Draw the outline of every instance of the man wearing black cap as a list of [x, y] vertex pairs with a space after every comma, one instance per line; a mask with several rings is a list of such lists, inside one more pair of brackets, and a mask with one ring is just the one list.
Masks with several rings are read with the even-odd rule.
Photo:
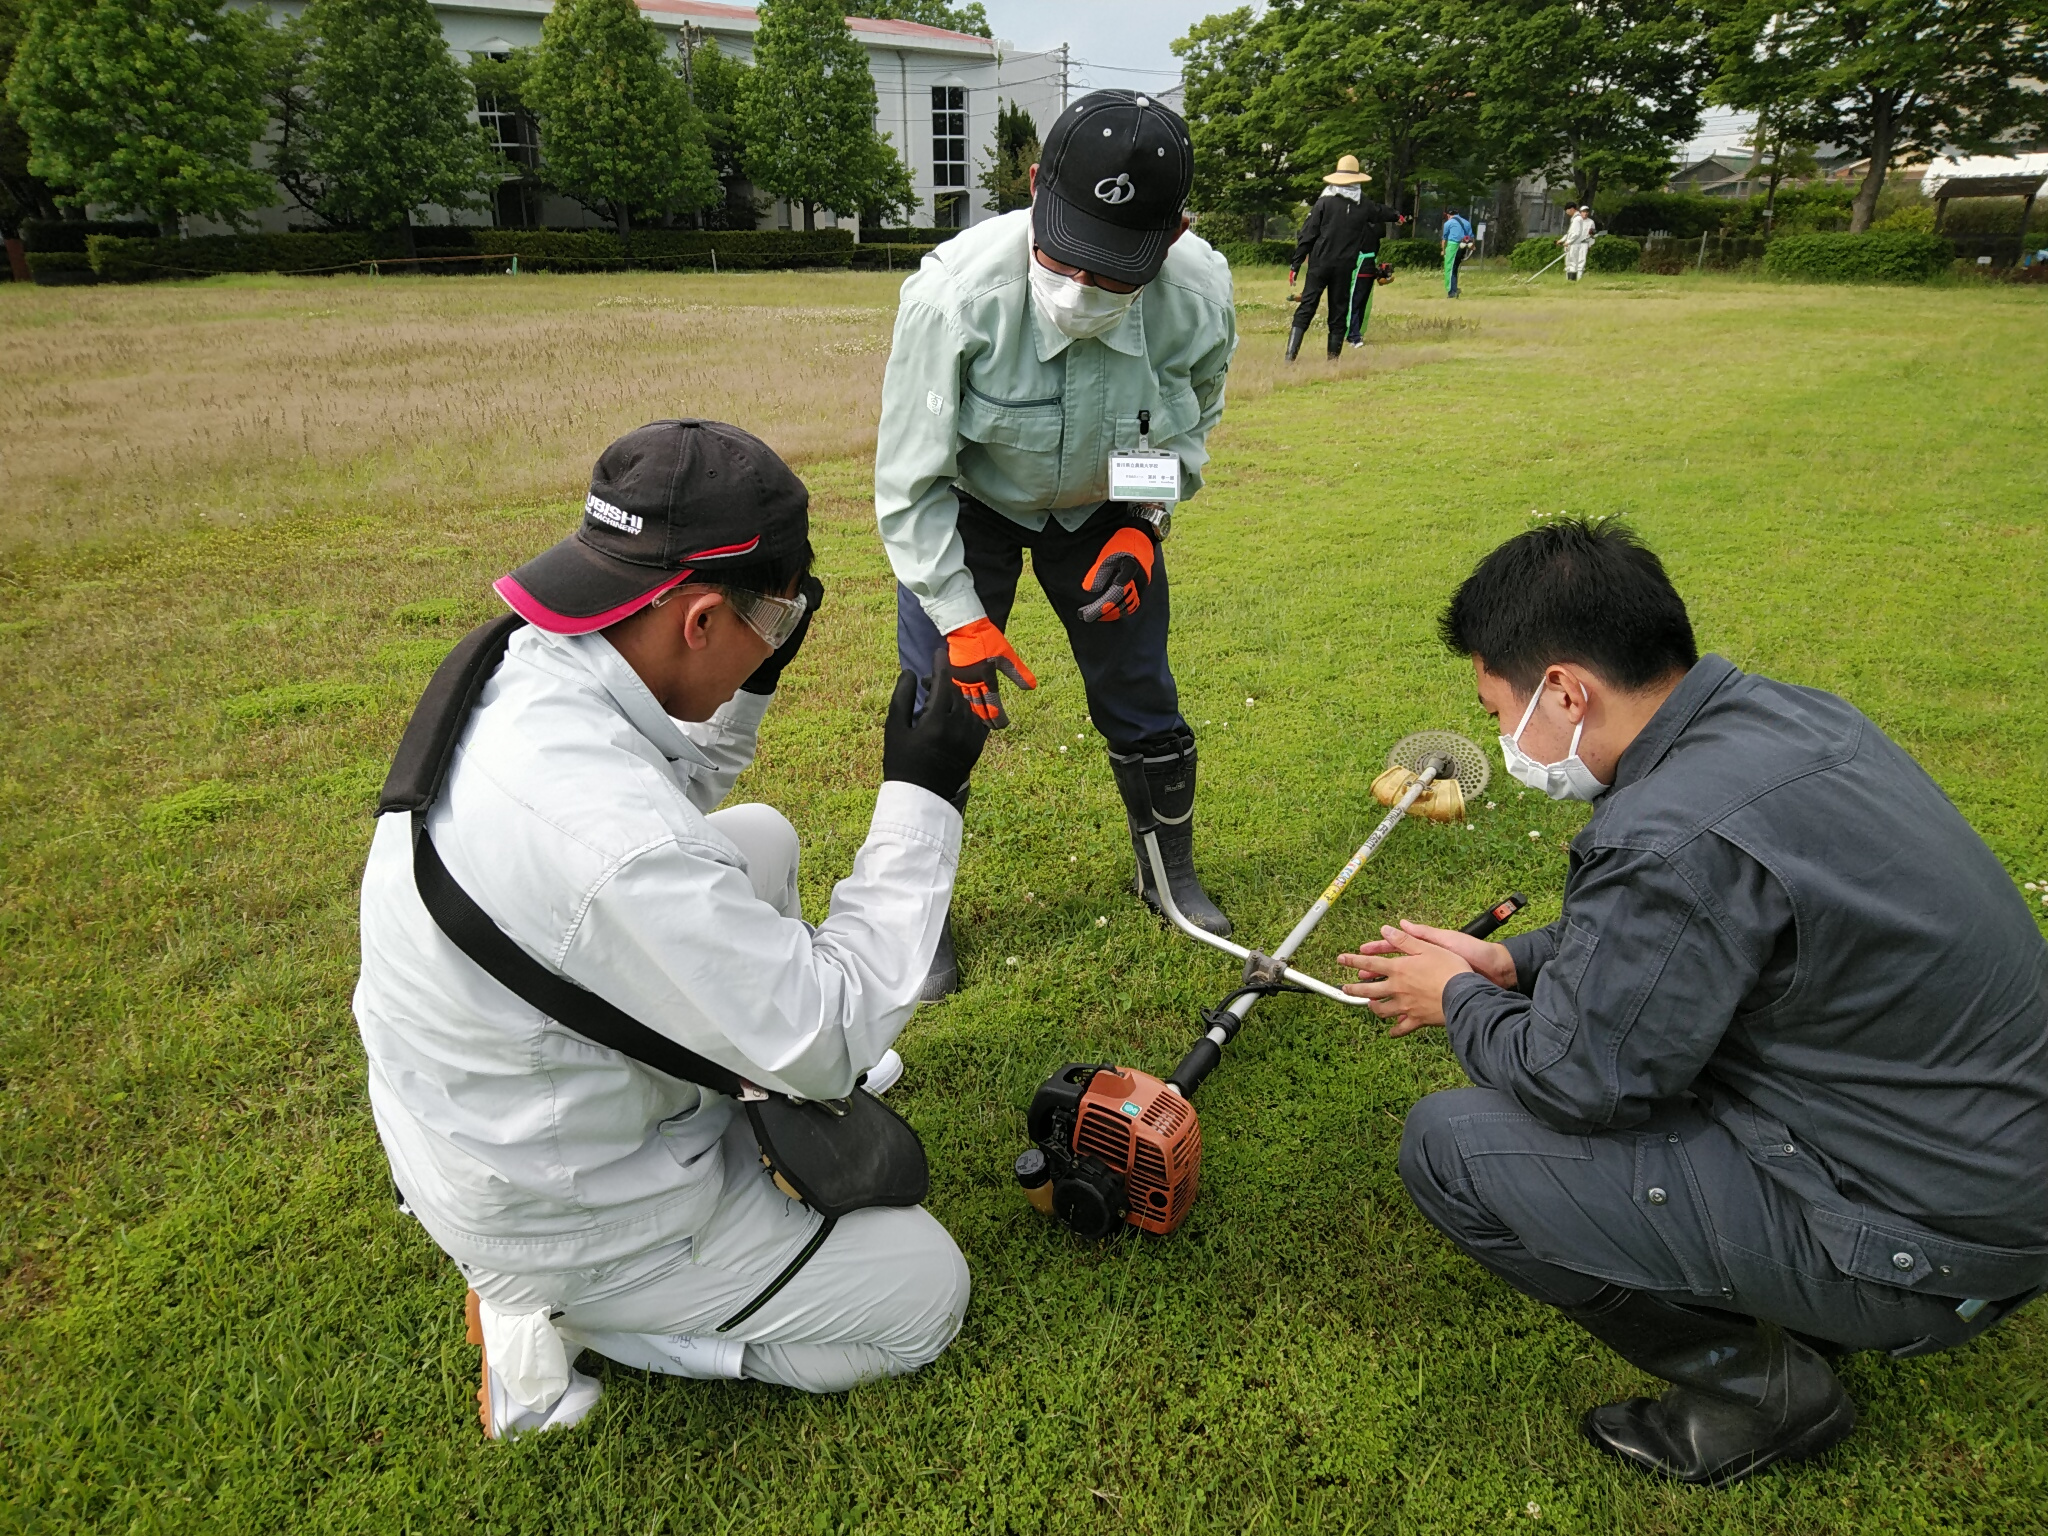
[[[878, 524], [898, 581], [899, 655], [928, 657], [943, 635], [958, 687], [991, 725], [1006, 726], [997, 673], [1028, 690], [1037, 683], [1004, 634], [1028, 549], [1037, 581], [1065, 625], [1094, 723], [1105, 739], [1136, 849], [1143, 832], [1157, 830], [1172, 893], [1182, 913], [1218, 934], [1231, 926], [1200, 885], [1192, 855], [1196, 752], [1167, 659], [1169, 596], [1163, 549], [1173, 504], [1198, 491], [1236, 337], [1228, 263], [1201, 239], [1186, 237], [1192, 149], [1182, 118], [1141, 93], [1106, 89], [1081, 98], [1052, 125], [1032, 174], [1033, 206], [971, 228], [939, 247], [904, 285], [884, 387], [875, 476]], [[925, 996], [943, 996], [958, 984], [948, 925]], [[1140, 855], [1137, 891], [1156, 907], [1151, 873]]]
[[[830, 1228], [768, 1180], [749, 1123], [728, 1096], [653, 1070], [551, 1016], [452, 938], [424, 846], [491, 925], [534, 962], [725, 1072], [790, 1096], [837, 1101], [886, 1060], [918, 997], [950, 898], [960, 839], [959, 797], [987, 732], [951, 684], [913, 721], [914, 678], [901, 678], [885, 730], [883, 776], [869, 837], [816, 929], [800, 920], [796, 831], [766, 805], [715, 808], [754, 755], [756, 728], [823, 595], [810, 567], [806, 488], [763, 442], [717, 422], [665, 421], [628, 433], [599, 459], [578, 531], [495, 584], [525, 625], [478, 632], [504, 648], [462, 691], [435, 680], [401, 743], [363, 882], [361, 979], [355, 1000], [378, 1131], [410, 1208], [467, 1276], [485, 1356], [484, 1423], [492, 1435], [573, 1424], [597, 1401], [598, 1385], [568, 1365], [582, 1346], [636, 1367], [698, 1377], [748, 1377], [822, 1392], [925, 1365], [954, 1337], [968, 1296], [966, 1267], [950, 1237], [922, 1208], [857, 1210]], [[439, 769], [415, 775], [413, 745], [440, 731]]]

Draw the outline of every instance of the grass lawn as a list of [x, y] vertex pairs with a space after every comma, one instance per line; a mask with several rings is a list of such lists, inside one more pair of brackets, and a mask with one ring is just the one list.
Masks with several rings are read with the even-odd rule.
[[[581, 1431], [495, 1446], [478, 1437], [458, 1273], [392, 1202], [351, 1018], [356, 886], [385, 760], [434, 661], [492, 606], [487, 581], [573, 526], [587, 465], [612, 434], [660, 414], [722, 415], [760, 431], [804, 466], [830, 599], [739, 794], [780, 804], [805, 833], [805, 903], [819, 914], [866, 828], [893, 665], [891, 588], [867, 502], [873, 417], [894, 284], [882, 275], [280, 280], [114, 290], [0, 288], [0, 332], [14, 361], [0, 403], [0, 1168], [0, 1506], [11, 1529], [140, 1531], [1244, 1531], [2009, 1532], [2048, 1529], [2048, 1306], [1947, 1357], [1847, 1364], [1862, 1427], [1825, 1461], [1718, 1494], [1653, 1485], [1598, 1459], [1576, 1436], [1582, 1409], [1649, 1383], [1573, 1328], [1458, 1257], [1410, 1208], [1393, 1169], [1402, 1116], [1419, 1094], [1462, 1080], [1438, 1033], [1390, 1043], [1375, 1020], [1308, 998], [1264, 1004], [1202, 1096], [1203, 1198], [1179, 1235], [1090, 1248], [1036, 1217], [1008, 1180], [1032, 1087], [1063, 1059], [1171, 1067], [1232, 970], [1147, 918], [1127, 894], [1123, 818], [1053, 617], [1027, 595], [1011, 634], [1042, 680], [979, 771], [957, 906], [968, 988], [911, 1023], [898, 1097], [934, 1156], [933, 1209], [964, 1245], [976, 1292], [958, 1345], [923, 1374], [832, 1399], [604, 1370], [607, 1401]], [[1454, 306], [1417, 273], [1382, 291], [1365, 353], [1283, 368], [1281, 275], [1241, 274], [1243, 345], [1210, 482], [1174, 536], [1177, 675], [1203, 745], [1202, 868], [1245, 939], [1274, 943], [1378, 816], [1366, 788], [1393, 739], [1424, 726], [1490, 734], [1432, 619], [1479, 553], [1546, 513], [1627, 513], [1667, 558], [1706, 646], [1752, 669], [1845, 693], [1921, 758], [2021, 881], [2048, 881], [2048, 488], [2040, 442], [2048, 305], [2038, 290], [1791, 288], [1717, 277], [1515, 284], [1482, 268]], [[1402, 827], [1303, 955], [1311, 971], [1395, 914], [1459, 921], [1513, 887], [1555, 916], [1576, 809], [1523, 794], [1502, 774], [1471, 827]]]

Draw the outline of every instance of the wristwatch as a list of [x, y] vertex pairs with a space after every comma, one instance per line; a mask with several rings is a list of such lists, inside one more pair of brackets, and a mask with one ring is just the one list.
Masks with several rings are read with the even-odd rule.
[[1172, 512], [1166, 504], [1157, 502], [1132, 503], [1128, 510], [1148, 528], [1157, 542], [1163, 544], [1169, 536], [1172, 525]]

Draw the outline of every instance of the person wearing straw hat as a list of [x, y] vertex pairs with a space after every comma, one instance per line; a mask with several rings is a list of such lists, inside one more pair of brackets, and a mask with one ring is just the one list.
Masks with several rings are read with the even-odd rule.
[[1308, 279], [1295, 313], [1286, 350], [1286, 360], [1293, 362], [1323, 296], [1328, 293], [1328, 357], [1340, 355], [1362, 275], [1368, 297], [1372, 280], [1371, 263], [1388, 222], [1405, 223], [1405, 216], [1364, 196], [1362, 188], [1371, 178], [1353, 154], [1340, 157], [1335, 170], [1324, 177], [1326, 186], [1301, 229], [1289, 271], [1290, 294], [1305, 264]]

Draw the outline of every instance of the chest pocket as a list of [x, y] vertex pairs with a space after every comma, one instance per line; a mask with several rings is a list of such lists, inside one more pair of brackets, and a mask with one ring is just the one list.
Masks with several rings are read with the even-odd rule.
[[[1172, 441], [1193, 429], [1199, 420], [1199, 406], [1192, 388], [1180, 381], [1162, 381], [1159, 402], [1151, 407], [1150, 438], [1154, 448], [1167, 447]], [[1134, 410], [1130, 415], [1117, 417], [1116, 426], [1116, 448], [1133, 449], [1139, 446], [1139, 430], [1137, 417]]]
[[1597, 935], [1566, 917], [1563, 936], [1554, 957], [1542, 968], [1535, 988], [1525, 1060], [1528, 1069], [1539, 1073], [1561, 1060], [1575, 1039], [1579, 1015], [1578, 991], [1598, 945]]
[[960, 470], [967, 489], [1002, 511], [1037, 511], [1051, 507], [1059, 487], [1064, 415], [1061, 399], [1006, 400], [985, 394], [966, 382], [962, 391], [957, 419], [961, 443]]

